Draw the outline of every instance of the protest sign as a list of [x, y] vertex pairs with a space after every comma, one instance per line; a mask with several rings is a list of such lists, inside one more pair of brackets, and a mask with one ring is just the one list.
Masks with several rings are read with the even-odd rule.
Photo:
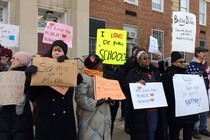
[[209, 105], [208, 101], [207, 92], [203, 78], [198, 75], [182, 74], [175, 74], [173, 78], [173, 82], [175, 97], [175, 103], [176, 117], [189, 115], [196, 114], [209, 111]]
[[43, 43], [51, 44], [56, 40], [62, 40], [67, 44], [69, 48], [72, 48], [73, 31], [73, 27], [63, 24], [59, 23], [52, 22], [48, 22], [44, 30], [43, 39]]
[[158, 49], [158, 41], [155, 37], [151, 36], [150, 37], [150, 43], [148, 52], [154, 53], [155, 54], [159, 52]]
[[152, 82], [150, 83], [146, 83], [146, 85], [142, 85], [141, 83], [129, 83], [129, 85], [131, 93], [132, 100], [134, 108], [134, 109], [138, 109], [151, 108], [162, 107], [167, 106], [167, 102], [165, 96], [164, 89], [163, 91], [163, 86], [161, 82]]
[[12, 25], [8, 24], [4, 24], [0, 23], [0, 43], [2, 46], [13, 47], [19, 47], [19, 26]]
[[69, 88], [70, 87], [64, 87], [54, 86], [50, 86], [50, 87], [63, 95], [65, 95]]
[[122, 100], [126, 99], [121, 89], [119, 82], [116, 80], [112, 80], [104, 78], [98, 76], [94, 76], [94, 87], [95, 95], [95, 99], [98, 100], [102, 98], [106, 98], [107, 99], [109, 97], [114, 100]]
[[172, 43], [172, 51], [180, 51], [194, 53], [195, 46], [196, 34], [196, 17], [194, 14], [186, 12], [173, 12], [173, 26]]
[[32, 76], [31, 85], [34, 86], [54, 86], [75, 87], [77, 82], [77, 61], [75, 60], [65, 60], [64, 62], [60, 63], [55, 59], [44, 57], [34, 57], [33, 60], [32, 64], [38, 67], [38, 71], [34, 74]]
[[126, 33], [128, 33], [124, 30], [105, 29], [104, 29], [98, 29], [97, 32], [97, 38], [96, 49], [96, 53], [100, 58], [104, 60], [103, 63], [106, 64], [111, 64], [122, 65], [125, 63], [126, 59]]
[[22, 100], [25, 84], [25, 78], [26, 80], [25, 74], [24, 72], [18, 71], [9, 71], [7, 72], [0, 72], [0, 105], [18, 105]]

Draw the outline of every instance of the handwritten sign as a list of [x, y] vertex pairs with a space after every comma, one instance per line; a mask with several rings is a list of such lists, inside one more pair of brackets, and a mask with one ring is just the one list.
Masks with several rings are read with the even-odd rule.
[[48, 86], [56, 86], [75, 87], [77, 82], [77, 61], [75, 60], [66, 60], [63, 62], [57, 62], [57, 60], [55, 59], [44, 57], [34, 57], [33, 60], [33, 65], [37, 66], [38, 67], [38, 71], [34, 74], [32, 76], [31, 85], [34, 86], [39, 86], [43, 85]]
[[126, 99], [121, 89], [119, 82], [116, 80], [112, 80], [103, 78], [98, 76], [94, 76], [94, 82], [95, 90], [94, 88], [95, 94], [95, 99], [100, 100], [98, 99], [105, 98], [107, 99], [109, 97], [114, 100], [122, 100]]
[[177, 118], [178, 117], [181, 116], [185, 116], [189, 115], [196, 114], [209, 111], [209, 105], [208, 101], [207, 92], [204, 82], [203, 78], [198, 75], [182, 74], [175, 74], [173, 78], [173, 82], [175, 95], [176, 113]]
[[13, 47], [18, 47], [19, 45], [19, 26], [18, 26], [13, 25], [5, 24], [0, 23], [0, 43], [2, 46]]
[[65, 95], [69, 88], [70, 87], [62, 87], [54, 86], [50, 86], [50, 87], [63, 95]]
[[194, 14], [186, 12], [173, 12], [173, 27], [172, 44], [172, 51], [178, 51], [189, 52], [194, 53], [195, 46], [196, 34], [196, 17]]
[[67, 44], [69, 48], [72, 48], [73, 31], [73, 27], [63, 24], [59, 23], [52, 22], [48, 22], [45, 28], [43, 38], [43, 42], [46, 43], [51, 44], [56, 40], [62, 40]]
[[100, 58], [104, 60], [103, 63], [106, 64], [111, 64], [122, 65], [125, 63], [126, 59], [126, 36], [127, 32], [124, 30], [103, 29], [102, 29], [98, 29], [97, 32], [97, 38], [96, 49], [96, 53]]
[[134, 108], [135, 109], [153, 108], [160, 107], [168, 106], [167, 103], [165, 96], [164, 89], [163, 91], [163, 86], [161, 82], [153, 82], [149, 83], [146, 83], [146, 85], [142, 85], [141, 83], [130, 83], [129, 85], [131, 93], [132, 100]]
[[15, 105], [19, 104], [22, 100], [23, 92], [24, 92], [25, 82], [26, 76], [25, 78], [25, 73], [20, 71], [8, 71], [6, 72], [0, 72], [0, 105]]
[[150, 37], [150, 41], [149, 50], [148, 51], [155, 54], [159, 52], [158, 49], [158, 41], [155, 37], [151, 36]]

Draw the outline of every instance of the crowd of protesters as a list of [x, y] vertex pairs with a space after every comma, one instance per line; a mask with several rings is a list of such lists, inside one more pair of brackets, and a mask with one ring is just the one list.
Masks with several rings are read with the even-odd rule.
[[[176, 74], [196, 74], [203, 77], [208, 92], [209, 85], [209, 67], [206, 58], [208, 49], [204, 47], [195, 47], [195, 55], [192, 60], [188, 65], [180, 52], [172, 52], [170, 57], [167, 58], [158, 65], [153, 65], [150, 60], [150, 55], [145, 49], [137, 47], [133, 47], [132, 52], [132, 56], [127, 57], [125, 65], [104, 65], [102, 60], [97, 54], [90, 54], [84, 61], [84, 66], [77, 76], [77, 87], [69, 87], [65, 95], [61, 94], [49, 86], [30, 86], [31, 78], [38, 71], [38, 67], [29, 63], [33, 58], [31, 53], [19, 51], [13, 55], [12, 50], [5, 48], [1, 48], [1, 52], [0, 71], [24, 71], [26, 76], [25, 87], [22, 100], [18, 105], [0, 105], [0, 140], [78, 140], [111, 140], [115, 121], [118, 109], [120, 105], [122, 110], [121, 119], [125, 121], [124, 131], [129, 134], [131, 140], [179, 140], [181, 130], [183, 130], [183, 140], [192, 140], [192, 138], [201, 139], [200, 134], [210, 137], [210, 133], [207, 129], [207, 122], [208, 112], [179, 117], [176, 117], [175, 112], [176, 108], [175, 103], [175, 96], [173, 82], [173, 76]], [[134, 109], [128, 83], [140, 83], [144, 85], [149, 82], [162, 82], [167, 100], [168, 106], [164, 107], [141, 109]], [[98, 76], [119, 81], [121, 88], [126, 97], [126, 100], [120, 101], [109, 98], [96, 100], [94, 94], [94, 76]], [[49, 51], [43, 56], [56, 59], [59, 64], [69, 59], [67, 55], [68, 48], [67, 44], [60, 40], [57, 40], [51, 44]], [[36, 113], [33, 115], [29, 101], [35, 104]], [[76, 120], [74, 113], [73, 101], [74, 93], [76, 104]], [[200, 121], [199, 128], [195, 123]], [[33, 130], [33, 123], [35, 126], [35, 130]]]

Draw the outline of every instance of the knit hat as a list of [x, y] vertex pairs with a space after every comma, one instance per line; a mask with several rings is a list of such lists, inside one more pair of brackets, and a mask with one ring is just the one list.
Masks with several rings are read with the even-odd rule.
[[175, 51], [171, 53], [171, 63], [172, 63], [181, 58], [183, 58], [183, 57], [179, 52]]
[[84, 64], [86, 68], [91, 69], [92, 69], [104, 60], [100, 59], [100, 57], [99, 56], [95, 54], [92, 54], [90, 55], [85, 59]]
[[208, 49], [205, 47], [199, 46], [195, 48], [195, 52], [199, 52], [197, 53], [202, 52], [208, 52]]
[[1, 55], [8, 55], [10, 59], [11, 57], [12, 59], [12, 55], [13, 53], [11, 52], [13, 51], [7, 48], [3, 48], [1, 52]]
[[15, 58], [19, 58], [17, 59], [21, 62], [19, 63], [22, 64], [24, 66], [28, 66], [31, 60], [32, 60], [32, 56], [34, 56], [30, 53], [26, 52], [16, 52], [14, 55]]
[[61, 40], [56, 40], [56, 42], [55, 40], [51, 46], [51, 52], [53, 48], [53, 47], [58, 46], [60, 46], [64, 52], [64, 55], [68, 54], [67, 53], [68, 45], [64, 42]]

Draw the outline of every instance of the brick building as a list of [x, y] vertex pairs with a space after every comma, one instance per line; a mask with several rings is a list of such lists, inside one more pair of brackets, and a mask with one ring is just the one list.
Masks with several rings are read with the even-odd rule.
[[[149, 42], [149, 36], [152, 35], [158, 39], [159, 48], [163, 55], [163, 58], [170, 56], [171, 49], [172, 45], [172, 11], [183, 11], [192, 13], [196, 15], [197, 26], [196, 35], [196, 46], [200, 45], [209, 47], [210, 39], [209, 32], [210, 34], [210, 21], [209, 23], [210, 15], [210, 0], [116, 0], [112, 1], [108, 0], [90, 0], [90, 29], [89, 40], [90, 48], [89, 52], [94, 52], [95, 50], [96, 32], [97, 28], [122, 29], [127, 30], [128, 35], [127, 40], [127, 49], [129, 56], [131, 53], [131, 48], [136, 45], [144, 48], [148, 50]], [[183, 53], [187, 61], [190, 61], [193, 55], [192, 53]]]

